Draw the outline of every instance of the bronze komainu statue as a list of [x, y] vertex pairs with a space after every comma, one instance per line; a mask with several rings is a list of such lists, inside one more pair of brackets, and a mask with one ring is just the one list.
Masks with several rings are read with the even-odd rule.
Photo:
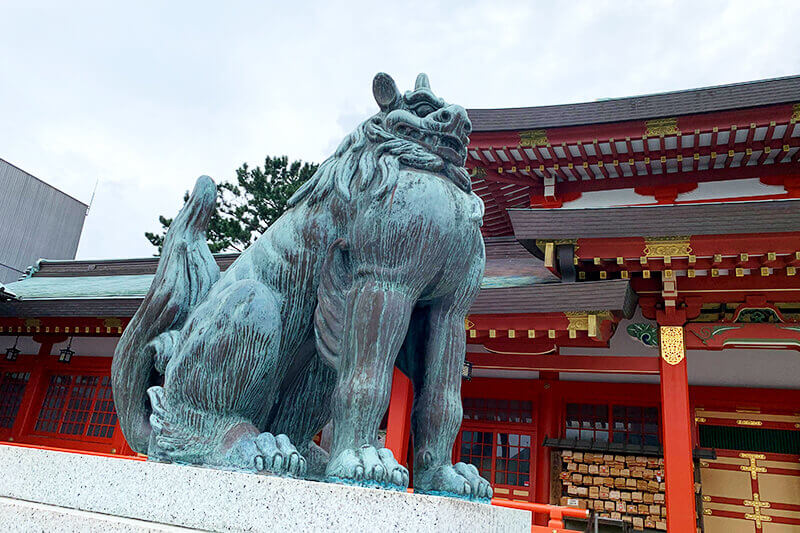
[[[169, 229], [153, 284], [117, 346], [112, 368], [115, 402], [123, 431], [132, 448], [157, 460], [401, 489], [408, 486], [408, 471], [395, 460], [391, 451], [377, 446], [377, 430], [388, 405], [393, 368], [397, 366], [413, 380], [415, 394], [412, 421], [415, 448], [414, 481], [415, 491], [484, 500], [492, 493], [473, 465], [452, 464], [451, 452], [462, 417], [460, 388], [465, 349], [464, 319], [482, 280], [485, 258], [480, 229], [484, 205], [472, 191], [464, 164], [471, 125], [465, 110], [434, 96], [424, 73], [417, 78], [415, 89], [402, 95], [389, 75], [377, 74], [372, 89], [380, 111], [359, 126], [290, 200], [290, 208], [221, 275], [206, 243], [205, 228], [215, 207], [216, 188], [209, 177], [201, 177], [188, 201]], [[334, 429], [329, 455], [313, 444], [312, 438], [332, 419]]]

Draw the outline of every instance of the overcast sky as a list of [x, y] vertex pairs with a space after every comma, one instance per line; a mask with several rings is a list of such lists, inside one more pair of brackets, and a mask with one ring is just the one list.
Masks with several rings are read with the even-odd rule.
[[468, 107], [509, 107], [568, 103], [800, 74], [800, 2], [713, 2], [709, 1], [637, 2], [570, 1], [456, 2], [262, 2], [109, 2], [0, 0], [0, 157], [87, 203], [100, 180], [78, 251], [78, 258], [139, 257], [154, 253], [142, 232], [158, 229], [157, 215], [174, 216], [197, 176], [207, 173], [218, 181], [231, 179], [240, 163], [259, 164], [267, 153], [318, 162], [329, 155], [344, 135], [377, 109], [371, 94], [371, 79], [378, 70], [392, 74], [402, 91], [410, 88], [418, 71], [428, 72], [434, 91], [448, 101]]

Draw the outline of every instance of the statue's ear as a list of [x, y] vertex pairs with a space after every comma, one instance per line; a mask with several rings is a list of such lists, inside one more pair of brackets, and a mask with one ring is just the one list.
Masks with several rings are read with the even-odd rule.
[[400, 93], [394, 80], [387, 74], [383, 73], [379, 73], [374, 77], [373, 84], [373, 94], [375, 99], [382, 111], [396, 107], [401, 97]]
[[430, 85], [428, 77], [426, 73], [421, 73], [417, 76], [415, 86], [415, 90], [424, 89], [430, 89]]

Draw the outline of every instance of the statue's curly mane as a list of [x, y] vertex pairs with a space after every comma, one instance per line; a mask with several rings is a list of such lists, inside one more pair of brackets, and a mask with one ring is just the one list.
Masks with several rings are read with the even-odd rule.
[[402, 165], [440, 174], [451, 181], [464, 191], [471, 191], [470, 176], [465, 168], [448, 163], [419, 144], [396, 136], [382, 126], [381, 113], [361, 124], [343, 140], [333, 155], [322, 163], [317, 171], [288, 201], [288, 207], [293, 207], [303, 202], [312, 205], [328, 199], [332, 193], [348, 203], [353, 197], [366, 198], [375, 201], [387, 196], [395, 187]]

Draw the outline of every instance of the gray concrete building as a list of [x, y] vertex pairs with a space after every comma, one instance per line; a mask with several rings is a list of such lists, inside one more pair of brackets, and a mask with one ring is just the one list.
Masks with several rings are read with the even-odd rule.
[[74, 259], [76, 253], [88, 206], [4, 160], [0, 158], [0, 284], [15, 281], [22, 275], [27, 267], [35, 264], [38, 259]]

